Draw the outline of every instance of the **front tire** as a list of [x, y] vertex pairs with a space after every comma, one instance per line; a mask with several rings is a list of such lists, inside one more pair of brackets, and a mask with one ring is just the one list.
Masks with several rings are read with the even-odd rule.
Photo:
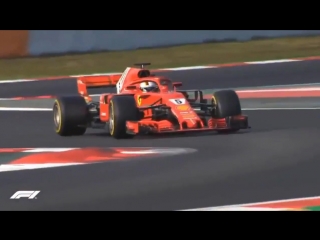
[[[214, 106], [215, 104], [215, 108], [212, 114], [212, 117], [217, 119], [221, 118], [225, 118], [230, 116], [234, 116], [241, 115], [242, 113], [241, 107], [240, 100], [236, 92], [232, 90], [222, 90], [214, 93], [212, 97], [212, 102]], [[219, 133], [233, 133], [239, 131], [239, 129], [228, 129], [224, 130], [218, 130]]]
[[111, 136], [117, 139], [131, 138], [135, 136], [131, 134], [127, 134], [126, 121], [136, 121], [140, 120], [139, 117], [139, 111], [136, 105], [136, 102], [133, 96], [124, 96], [116, 95], [111, 98], [109, 105], [109, 131]]
[[65, 97], [60, 97], [55, 100], [53, 107], [54, 123], [55, 131], [58, 135], [63, 136], [76, 136], [83, 135], [86, 131], [89, 113], [88, 111], [87, 104], [84, 98], [80, 96], [69, 96]]

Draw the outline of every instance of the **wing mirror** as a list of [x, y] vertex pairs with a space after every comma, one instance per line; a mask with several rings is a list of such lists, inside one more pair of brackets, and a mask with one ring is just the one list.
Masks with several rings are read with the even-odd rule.
[[172, 83], [175, 91], [177, 90], [177, 88], [182, 86], [182, 82], [174, 82]]
[[173, 85], [175, 88], [180, 87], [182, 86], [182, 82], [173, 82]]

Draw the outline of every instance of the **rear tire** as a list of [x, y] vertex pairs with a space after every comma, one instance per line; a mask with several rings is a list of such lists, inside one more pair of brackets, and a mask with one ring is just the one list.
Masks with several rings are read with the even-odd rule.
[[116, 95], [111, 98], [109, 105], [109, 112], [110, 116], [109, 123], [109, 131], [111, 136], [117, 139], [120, 139], [131, 138], [135, 136], [131, 134], [127, 134], [126, 121], [138, 121], [140, 120], [140, 116], [139, 111], [136, 105], [136, 102], [133, 96], [124, 96]]
[[76, 136], [83, 135], [86, 131], [88, 120], [89, 113], [88, 111], [87, 104], [84, 98], [80, 96], [67, 96], [65, 97], [60, 97], [55, 100], [53, 107], [54, 121], [55, 131], [58, 135], [63, 136]]
[[[232, 90], [222, 90], [214, 93], [212, 97], [212, 102], [215, 106], [215, 110], [213, 111], [212, 116], [214, 118], [225, 118], [230, 116], [234, 116], [241, 115], [242, 113], [241, 107], [240, 100], [236, 92]], [[229, 129], [225, 130], [218, 130], [219, 133], [231, 133], [239, 131], [239, 129]]]

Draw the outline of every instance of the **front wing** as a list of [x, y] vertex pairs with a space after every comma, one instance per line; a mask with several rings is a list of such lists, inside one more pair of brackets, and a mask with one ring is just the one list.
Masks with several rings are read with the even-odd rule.
[[171, 122], [167, 120], [157, 121], [148, 120], [134, 121], [127, 121], [126, 123], [127, 133], [135, 135], [142, 134], [152, 134], [171, 133], [194, 132], [213, 131], [226, 130], [247, 129], [252, 128], [248, 124], [248, 117], [244, 115], [240, 115], [238, 116], [232, 116], [220, 119], [210, 118], [207, 123], [207, 126], [189, 129], [185, 129], [173, 127]]

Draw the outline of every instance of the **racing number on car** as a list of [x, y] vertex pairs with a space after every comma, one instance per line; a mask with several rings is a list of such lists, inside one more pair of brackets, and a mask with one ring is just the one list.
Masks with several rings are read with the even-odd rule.
[[178, 99], [170, 99], [170, 101], [176, 105], [179, 105], [187, 103], [186, 102], [186, 100], [182, 98]]

